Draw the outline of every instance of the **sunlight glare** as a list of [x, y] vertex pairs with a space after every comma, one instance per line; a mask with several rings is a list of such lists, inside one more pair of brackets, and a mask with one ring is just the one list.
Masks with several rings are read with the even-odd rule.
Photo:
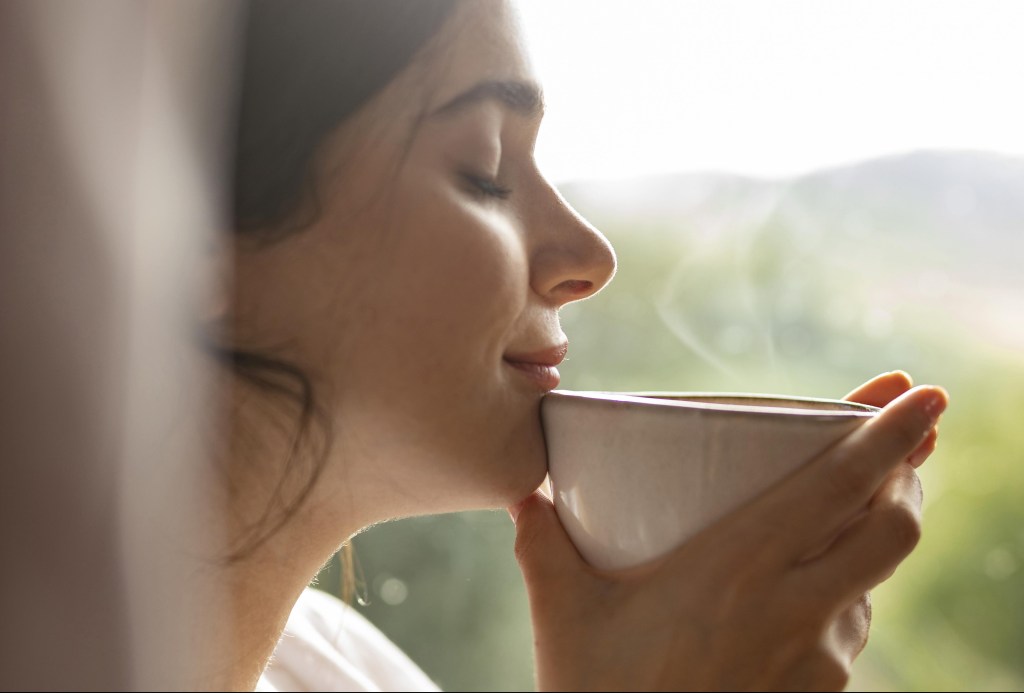
[[871, 157], [925, 148], [978, 149], [1024, 156], [1024, 42], [1019, 39], [1024, 22], [1024, 3], [997, 1], [864, 1], [855, 3], [817, 0], [684, 2], [680, 0], [518, 0], [523, 27], [549, 106], [536, 151], [541, 166], [555, 181], [621, 177], [683, 171], [718, 171], [767, 176], [784, 176]]

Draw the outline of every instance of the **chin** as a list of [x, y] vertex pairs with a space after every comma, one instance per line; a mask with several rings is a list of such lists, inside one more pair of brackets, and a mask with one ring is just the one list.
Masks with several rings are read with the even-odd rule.
[[543, 483], [547, 474], [547, 459], [543, 436], [537, 426], [528, 432], [524, 432], [512, 439], [480, 453], [473, 462], [473, 468], [479, 472], [473, 475], [471, 487], [464, 487], [463, 506], [459, 510], [503, 509], [525, 498]]
[[535, 431], [520, 438], [517, 445], [508, 445], [497, 457], [497, 466], [504, 471], [515, 472], [502, 475], [502, 483], [499, 487], [495, 506], [504, 508], [521, 500], [538, 488], [544, 481], [547, 475], [547, 454], [543, 436], [538, 427]]

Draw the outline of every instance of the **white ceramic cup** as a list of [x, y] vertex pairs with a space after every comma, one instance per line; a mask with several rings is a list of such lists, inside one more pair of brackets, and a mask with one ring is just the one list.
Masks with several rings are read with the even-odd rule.
[[617, 569], [638, 565], [664, 554], [803, 465], [876, 414], [878, 408], [844, 401], [781, 396], [721, 393], [626, 393], [553, 391], [542, 400], [541, 411], [546, 440], [552, 497], [560, 520], [583, 557], [596, 568]]

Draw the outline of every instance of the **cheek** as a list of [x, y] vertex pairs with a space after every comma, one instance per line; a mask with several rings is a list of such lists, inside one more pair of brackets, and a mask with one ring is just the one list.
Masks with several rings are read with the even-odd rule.
[[419, 488], [472, 500], [468, 507], [490, 507], [518, 500], [540, 482], [546, 469], [535, 402], [509, 387], [502, 356], [521, 325], [530, 294], [527, 255], [521, 234], [500, 208], [477, 204], [456, 188], [441, 186], [406, 189], [381, 218], [382, 244], [372, 260], [375, 270], [366, 275], [360, 311], [367, 317], [357, 353], [359, 366], [350, 361], [339, 377], [359, 391], [360, 412], [373, 412], [371, 426], [379, 433], [374, 438], [390, 440], [396, 451], [392, 472]]
[[338, 288], [320, 316], [303, 326], [319, 372], [324, 373], [338, 397], [366, 403], [369, 397], [402, 426], [414, 419], [437, 422], [438, 412], [455, 398], [479, 407], [479, 398], [504, 401], [494, 390], [504, 385], [502, 356], [521, 320], [529, 298], [529, 275], [526, 249], [511, 216], [494, 207], [479, 204], [435, 171], [417, 171], [410, 163], [393, 182], [389, 191], [357, 216], [336, 214], [315, 231], [324, 236], [317, 244], [320, 256], [308, 265], [316, 270], [308, 281]]
[[453, 339], [472, 339], [497, 348], [526, 304], [528, 296], [528, 264], [521, 236], [509, 219], [498, 211], [476, 203], [455, 187], [442, 185], [423, 188], [402, 198], [402, 204], [395, 207], [387, 231], [390, 246], [383, 255], [386, 301], [406, 325]]

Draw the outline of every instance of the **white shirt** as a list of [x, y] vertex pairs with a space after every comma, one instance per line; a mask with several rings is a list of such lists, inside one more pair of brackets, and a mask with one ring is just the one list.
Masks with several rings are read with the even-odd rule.
[[290, 615], [283, 634], [266, 669], [257, 684], [256, 691], [439, 691], [438, 687], [391, 641], [356, 610], [331, 595], [308, 587], [300, 597]]

